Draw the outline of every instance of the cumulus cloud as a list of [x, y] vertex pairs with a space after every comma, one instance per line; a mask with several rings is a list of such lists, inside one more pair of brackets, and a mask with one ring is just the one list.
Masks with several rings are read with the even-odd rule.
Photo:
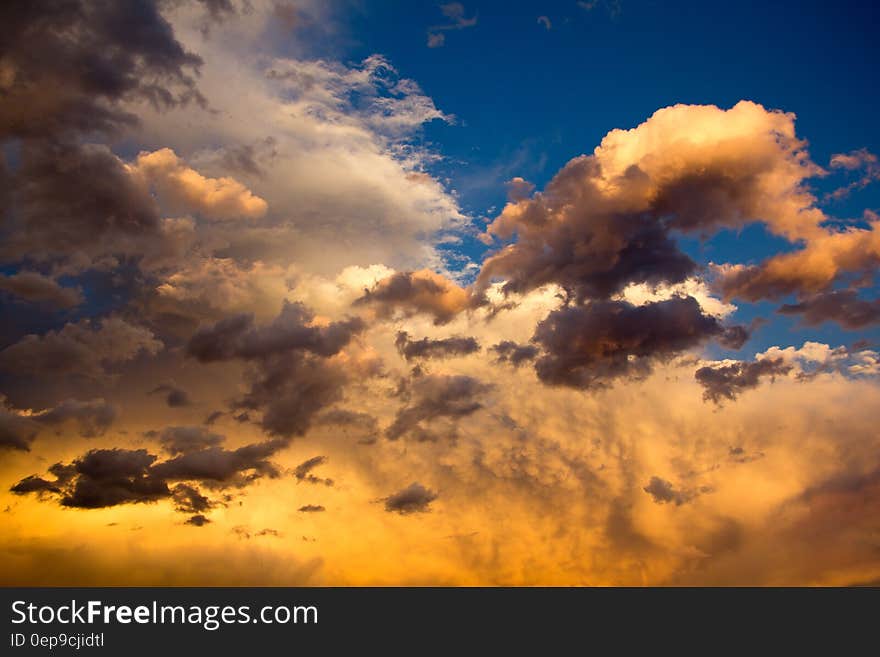
[[695, 272], [696, 264], [677, 247], [670, 231], [709, 234], [723, 227], [739, 227], [760, 219], [773, 232], [793, 239], [815, 233], [825, 216], [813, 206], [815, 199], [804, 186], [804, 179], [821, 171], [807, 160], [803, 142], [794, 135], [794, 116], [742, 101], [728, 111], [712, 106], [677, 105], [659, 110], [636, 129], [610, 131], [591, 155], [575, 158], [556, 174], [544, 191], [509, 203], [488, 228], [488, 236], [506, 239], [516, 235], [518, 240], [484, 261], [477, 283], [478, 291], [485, 290], [494, 278], [504, 278], [504, 293], [522, 293], [550, 283], [561, 285], [577, 301], [606, 298], [632, 284], [679, 284]]
[[301, 304], [285, 303], [280, 315], [267, 326], [256, 327], [251, 316], [241, 315], [228, 318], [197, 332], [187, 344], [187, 353], [202, 362], [209, 362], [239, 359], [253, 363], [252, 384], [248, 392], [232, 403], [234, 408], [247, 411], [262, 411], [261, 425], [270, 434], [288, 436], [305, 433], [316, 413], [338, 400], [347, 376], [340, 364], [329, 359], [339, 353], [364, 327], [363, 320], [351, 318], [322, 326], [313, 324], [313, 314]]
[[0, 253], [4, 260], [15, 261], [26, 255], [43, 262], [59, 262], [68, 270], [74, 272], [93, 267], [109, 266], [114, 256], [142, 254], [150, 240], [162, 241], [162, 228], [159, 207], [149, 191], [134, 178], [124, 162], [102, 144], [76, 144], [68, 142], [28, 142], [22, 145], [21, 163], [14, 174], [16, 211], [12, 221], [3, 223], [4, 243]]
[[176, 506], [177, 511], [185, 513], [199, 513], [208, 510], [215, 505], [195, 487], [182, 483], [176, 485], [172, 490], [172, 496]]
[[355, 301], [355, 305], [369, 305], [375, 308], [379, 317], [388, 318], [400, 313], [404, 317], [422, 313], [432, 316], [435, 324], [440, 325], [448, 323], [458, 314], [471, 306], [471, 300], [467, 291], [445, 277], [428, 270], [421, 270], [413, 272], [398, 272], [377, 282], [373, 288], [365, 291], [364, 295]]
[[225, 439], [222, 435], [211, 432], [203, 427], [195, 426], [175, 426], [167, 427], [158, 433], [158, 443], [170, 454], [175, 455], [198, 451], [212, 447], [216, 447], [223, 443]]
[[2, 407], [0, 411], [0, 448], [8, 450], [29, 451], [31, 444], [40, 430], [40, 425], [30, 417], [24, 416]]
[[[148, 503], [171, 498], [178, 511], [188, 513], [210, 509], [215, 505], [189, 482], [198, 482], [214, 488], [242, 487], [263, 476], [278, 477], [281, 470], [268, 459], [287, 446], [287, 441], [271, 440], [247, 445], [231, 450], [215, 446], [178, 453], [162, 461], [145, 449], [93, 449], [69, 463], [57, 463], [48, 470], [56, 479], [51, 481], [34, 475], [24, 478], [10, 489], [17, 494], [35, 493], [44, 497], [53, 493], [62, 506], [88, 509], [109, 507], [125, 504]], [[173, 487], [168, 485], [174, 482], [179, 482]]]
[[405, 330], [397, 333], [395, 344], [399, 352], [407, 361], [417, 359], [446, 358], [471, 354], [479, 351], [480, 346], [475, 338], [456, 336], [448, 338], [436, 339], [424, 338], [414, 341]]
[[66, 324], [63, 328], [40, 335], [31, 334], [0, 351], [0, 367], [21, 374], [29, 374], [38, 376], [59, 375], [74, 375], [93, 378], [100, 378], [105, 375], [107, 367], [131, 360], [140, 354], [157, 354], [164, 346], [149, 329], [132, 324], [119, 317], [110, 317], [97, 321], [84, 320]]
[[687, 492], [675, 488], [672, 483], [657, 476], [652, 476], [648, 484], [642, 489], [651, 496], [654, 502], [660, 504], [673, 503], [678, 507], [690, 500], [692, 496]]
[[82, 303], [84, 299], [80, 288], [64, 287], [55, 280], [38, 272], [26, 271], [20, 271], [11, 275], [0, 275], [0, 290], [4, 290], [19, 299], [28, 302], [45, 304], [62, 308], [72, 308]]
[[173, 408], [189, 406], [192, 403], [187, 392], [181, 388], [175, 386], [171, 384], [162, 384], [151, 390], [149, 394], [162, 394], [168, 406]]
[[880, 262], [880, 222], [875, 215], [868, 213], [867, 228], [851, 227], [840, 230], [824, 229], [812, 235], [801, 249], [773, 256], [758, 265], [732, 265], [718, 268], [717, 286], [726, 298], [738, 298], [750, 301], [766, 299], [777, 299], [790, 294], [810, 295], [826, 291], [843, 277], [849, 275], [863, 278], [871, 275]]
[[[536, 328], [533, 340], [544, 352], [535, 362], [535, 370], [542, 381], [549, 384], [587, 388], [604, 386], [620, 377], [639, 378], [649, 374], [654, 362], [666, 360], [713, 337], [731, 337], [730, 329], [725, 329], [715, 317], [704, 314], [693, 297], [674, 297], [668, 300], [637, 306], [621, 301], [594, 301], [585, 306], [570, 306], [551, 312]], [[731, 338], [736, 342], [743, 336], [735, 328]]]
[[831, 168], [850, 172], [860, 171], [859, 177], [851, 182], [834, 190], [826, 197], [835, 200], [839, 200], [846, 197], [854, 190], [863, 188], [880, 178], [880, 167], [877, 156], [866, 149], [862, 148], [846, 153], [832, 154], [829, 164]]
[[773, 378], [790, 372], [793, 368], [781, 358], [764, 358], [753, 362], [737, 362], [715, 366], [705, 366], [698, 369], [695, 373], [695, 377], [698, 383], [704, 387], [704, 399], [719, 403], [724, 399], [735, 400], [739, 394], [746, 390], [758, 387], [762, 378]]
[[778, 312], [788, 315], [800, 315], [804, 324], [811, 326], [816, 326], [828, 321], [833, 321], [845, 328], [853, 330], [880, 323], [880, 300], [875, 299], [871, 301], [859, 298], [855, 290], [836, 290], [816, 295], [794, 304], [786, 304], [780, 307]]
[[91, 438], [103, 435], [118, 417], [118, 408], [101, 398], [86, 401], [71, 399], [63, 400], [53, 407], [41, 410], [25, 409], [15, 409], [5, 404], [0, 405], [0, 448], [29, 451], [32, 443], [39, 433], [46, 429], [53, 429], [58, 434], [68, 427], [74, 427], [80, 437]]
[[428, 512], [430, 503], [437, 499], [438, 494], [416, 482], [414, 482], [405, 488], [385, 498], [385, 511], [398, 513], [403, 515]]
[[266, 214], [267, 204], [265, 200], [256, 196], [241, 183], [231, 177], [208, 178], [184, 164], [174, 151], [167, 147], [151, 153], [141, 151], [132, 169], [133, 175], [143, 178], [145, 184], [157, 194], [163, 206], [171, 213], [197, 213], [209, 219], [220, 220], [253, 219]]
[[113, 2], [74, 1], [52, 2], [38, 6], [33, 4], [5, 5], [0, 14], [0, 39], [4, 44], [1, 83], [5, 101], [0, 112], [0, 137], [37, 137], [73, 131], [108, 130], [132, 124], [137, 119], [120, 101], [139, 99], [163, 108], [201, 99], [194, 80], [201, 63], [199, 57], [187, 51], [176, 39], [172, 28], [161, 12], [161, 3], [150, 0], [138, 3], [136, 20], [132, 20], [132, 9]]
[[333, 486], [334, 482], [332, 479], [319, 477], [312, 473], [312, 470], [326, 463], [327, 459], [325, 456], [317, 456], [307, 460], [296, 467], [293, 472], [294, 476], [298, 482], [305, 482], [315, 484], [320, 484], [328, 486]]
[[491, 351], [495, 353], [496, 357], [499, 362], [507, 362], [517, 367], [526, 362], [534, 360], [538, 355], [540, 351], [537, 346], [530, 344], [519, 344], [510, 340], [505, 340], [491, 347]]
[[395, 440], [421, 427], [422, 423], [441, 418], [457, 419], [468, 416], [483, 408], [483, 403], [477, 399], [489, 391], [490, 386], [472, 377], [461, 375], [438, 375], [430, 374], [415, 379], [407, 385], [406, 394], [412, 397], [410, 402], [399, 410], [393, 422], [386, 430], [386, 437]]
[[197, 332], [190, 340], [187, 346], [188, 354], [203, 362], [237, 359], [254, 360], [294, 351], [306, 351], [319, 356], [329, 357], [339, 352], [364, 326], [363, 320], [353, 318], [323, 326], [313, 324], [314, 315], [303, 304], [286, 302], [280, 314], [268, 326], [256, 327], [252, 315], [239, 315], [230, 317]]

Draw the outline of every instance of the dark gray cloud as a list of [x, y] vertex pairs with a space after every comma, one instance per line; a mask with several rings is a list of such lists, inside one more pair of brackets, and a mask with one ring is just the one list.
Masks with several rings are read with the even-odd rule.
[[316, 423], [322, 425], [340, 426], [344, 431], [353, 430], [362, 435], [359, 442], [366, 444], [370, 444], [376, 441], [379, 435], [378, 419], [367, 413], [345, 409], [333, 409], [323, 413], [317, 417]]
[[218, 420], [226, 414], [222, 411], [214, 411], [207, 416], [202, 423], [209, 426], [214, 424]]
[[471, 354], [479, 351], [480, 346], [476, 338], [456, 336], [448, 338], [438, 339], [423, 338], [418, 340], [412, 340], [406, 331], [399, 331], [396, 337], [395, 344], [399, 352], [407, 361], [417, 359], [446, 358]]
[[29, 451], [32, 443], [41, 429], [39, 423], [29, 417], [25, 417], [0, 407], [0, 449], [24, 451]]
[[537, 346], [530, 344], [522, 345], [510, 340], [505, 340], [491, 347], [490, 350], [496, 354], [497, 361], [509, 363], [517, 367], [526, 362], [534, 360], [538, 355], [540, 351]]
[[642, 489], [652, 497], [654, 502], [659, 504], [672, 503], [679, 506], [689, 501], [694, 497], [693, 493], [675, 488], [672, 483], [657, 476], [652, 476], [649, 483]]
[[833, 321], [848, 329], [858, 329], [875, 324], [880, 323], [880, 298], [870, 301], [859, 298], [857, 292], [853, 290], [838, 290], [819, 294], [794, 304], [786, 304], [780, 307], [778, 313], [789, 315], [801, 315], [803, 323], [809, 326], [816, 326], [828, 321]]
[[54, 279], [37, 272], [29, 271], [20, 271], [11, 275], [0, 275], [0, 289], [9, 293], [18, 299], [27, 302], [43, 304], [64, 309], [74, 307], [82, 303], [84, 299], [80, 288], [63, 287]]
[[255, 327], [252, 315], [238, 315], [223, 320], [210, 327], [198, 331], [190, 340], [187, 346], [188, 354], [203, 362], [208, 362], [238, 358], [246, 360], [255, 360], [294, 351], [302, 351], [325, 357], [334, 355], [347, 345], [356, 334], [364, 330], [365, 324], [360, 318], [353, 318], [323, 326], [309, 325], [314, 318], [313, 313], [300, 303], [285, 302], [280, 314], [272, 323], [263, 327]]
[[693, 297], [674, 297], [667, 300], [636, 306], [624, 301], [594, 301], [585, 306], [568, 306], [550, 313], [536, 328], [533, 341], [542, 348], [543, 354], [534, 365], [539, 378], [545, 383], [585, 388], [605, 386], [620, 377], [639, 378], [650, 373], [655, 361], [668, 359], [713, 337], [724, 337], [728, 332], [715, 317], [704, 314], [698, 302]]
[[394, 440], [417, 428], [423, 422], [444, 418], [458, 419], [472, 414], [484, 406], [478, 399], [489, 390], [490, 386], [472, 377], [461, 375], [442, 375], [428, 374], [417, 378], [407, 384], [407, 392], [412, 400], [399, 410], [393, 422], [386, 430], [386, 436], [390, 439]]
[[241, 359], [252, 363], [250, 390], [231, 405], [237, 410], [262, 412], [261, 427], [270, 434], [288, 437], [305, 433], [316, 413], [339, 400], [342, 388], [348, 377], [340, 365], [326, 360], [340, 352], [366, 326], [360, 318], [352, 318], [322, 326], [312, 326], [313, 313], [300, 304], [285, 303], [280, 315], [269, 326], [255, 327], [252, 316], [240, 315], [225, 319], [196, 333], [187, 344], [187, 353], [202, 362]]
[[75, 475], [67, 486], [62, 489], [61, 506], [80, 508], [100, 508], [132, 503], [150, 503], [169, 497], [170, 491], [165, 481], [153, 475], [149, 469], [157, 458], [143, 449], [136, 450], [116, 449], [101, 449], [90, 451], [72, 463]]
[[118, 408], [101, 398], [86, 401], [71, 399], [64, 400], [54, 407], [33, 417], [41, 423], [52, 426], [56, 426], [70, 421], [77, 424], [79, 435], [89, 438], [103, 435], [115, 420], [118, 414]]
[[373, 288], [365, 291], [364, 295], [355, 301], [354, 305], [371, 305], [380, 317], [387, 318], [399, 313], [408, 316], [419, 314], [426, 314], [432, 316], [436, 325], [446, 324], [459, 313], [473, 306], [473, 300], [468, 292], [443, 276], [426, 270], [411, 272], [398, 272], [377, 282]]
[[167, 405], [172, 408], [189, 406], [192, 403], [188, 394], [186, 391], [172, 384], [162, 384], [151, 390], [149, 394], [163, 394]]
[[201, 527], [211, 522], [211, 520], [202, 514], [197, 514], [190, 517], [185, 523], [199, 527]]
[[312, 470], [327, 462], [326, 456], [316, 456], [305, 461], [297, 466], [294, 470], [293, 474], [298, 481], [329, 486], [333, 486], [334, 482], [333, 479], [319, 477], [313, 474]]
[[[501, 277], [505, 279], [502, 289], [505, 294], [526, 292], [551, 283], [560, 284], [577, 303], [590, 299], [606, 299], [632, 283], [680, 283], [696, 270], [696, 264], [680, 250], [669, 234], [675, 220], [683, 227], [690, 223], [689, 218], [698, 216], [696, 211], [678, 215], [674, 200], [679, 197], [672, 190], [656, 199], [656, 207], [629, 212], [610, 205], [604, 197], [601, 166], [593, 156], [582, 156], [571, 161], [554, 177], [543, 192], [517, 202], [517, 214], [493, 225], [495, 234], [505, 238], [516, 232], [518, 240], [484, 261], [476, 286], [483, 293], [492, 280]], [[641, 188], [645, 174], [634, 165], [619, 181], [623, 193]]]
[[195, 487], [182, 483], [176, 485], [172, 490], [173, 499], [176, 506], [176, 510], [183, 513], [199, 513], [211, 509], [214, 505], [209, 498], [205, 496]]
[[735, 400], [740, 393], [758, 386], [762, 378], [771, 378], [786, 374], [792, 370], [792, 366], [785, 363], [782, 358], [772, 359], [768, 358], [752, 362], [739, 362], [731, 364], [718, 366], [706, 366], [698, 369], [695, 373], [695, 377], [698, 383], [704, 387], [704, 399], [718, 403], [723, 399]]
[[158, 435], [158, 443], [170, 454], [175, 455], [199, 451], [222, 444], [225, 439], [222, 435], [210, 432], [203, 427], [195, 426], [174, 426], [163, 429]]
[[416, 482], [414, 482], [407, 487], [385, 498], [385, 510], [389, 512], [395, 512], [403, 515], [420, 512], [428, 512], [430, 503], [438, 498], [438, 494]]
[[163, 109], [194, 100], [201, 101], [193, 76], [202, 62], [195, 54], [187, 52], [175, 38], [172, 27], [161, 15], [162, 1], [138, 0], [122, 3], [111, 0], [47, 0], [42, 2], [5, 2], [0, 7], [0, 53], [11, 76], [3, 89], [3, 101], [0, 105], [0, 137], [39, 137], [73, 131], [110, 130], [135, 123], [135, 117], [120, 105], [120, 101], [141, 99]]
[[287, 441], [275, 439], [259, 443], [255, 443], [231, 450], [215, 446], [196, 451], [179, 454], [173, 458], [154, 465], [151, 469], [152, 474], [167, 481], [197, 480], [220, 484], [241, 486], [256, 478], [264, 476], [275, 477], [280, 476], [280, 469], [268, 459], [287, 445]]
[[4, 240], [0, 253], [5, 260], [18, 260], [25, 254], [42, 261], [61, 260], [86, 268], [111, 256], [141, 255], [147, 247], [146, 240], [161, 241], [159, 207], [146, 187], [137, 183], [123, 163], [105, 145], [39, 141], [23, 143], [20, 166], [14, 173], [14, 220], [5, 223], [3, 232]]
[[116, 419], [118, 412], [115, 406], [99, 398], [87, 401], [71, 399], [63, 400], [54, 407], [36, 413], [20, 414], [9, 408], [0, 406], [0, 449], [9, 449], [23, 451], [29, 451], [32, 443], [40, 432], [50, 428], [60, 431], [62, 426], [69, 424], [74, 426], [80, 436], [89, 438], [103, 435]]
[[10, 488], [11, 492], [21, 495], [35, 493], [41, 495], [47, 493], [59, 494], [61, 491], [57, 482], [52, 482], [35, 475], [31, 475], [24, 478]]
[[320, 505], [316, 505], [308, 504], [310, 505], [305, 505], [299, 508], [298, 511], [307, 513], [324, 512], [326, 507]]
[[250, 390], [243, 396], [234, 402], [234, 408], [249, 411], [262, 411], [260, 425], [268, 434], [286, 437], [304, 434], [311, 425], [312, 420], [321, 410], [341, 400], [343, 386], [348, 380], [348, 373], [338, 363], [328, 363], [321, 359], [294, 353], [275, 356], [260, 363], [253, 373]]
[[[25, 477], [10, 489], [17, 494], [35, 493], [43, 496], [54, 495], [62, 506], [81, 508], [102, 508], [124, 504], [153, 502], [170, 498], [179, 511], [188, 513], [206, 510], [216, 505], [194, 486], [193, 481], [212, 488], [242, 487], [263, 476], [278, 477], [281, 469], [268, 459], [287, 445], [287, 441], [276, 439], [229, 450], [214, 446], [182, 453], [163, 461], [143, 449], [94, 449], [70, 463], [56, 463], [48, 471], [56, 477], [54, 481], [35, 476]], [[168, 483], [177, 483], [172, 489]]]
[[19, 376], [28, 375], [43, 377], [71, 376], [92, 379], [105, 378], [108, 369], [116, 364], [131, 360], [142, 353], [154, 354], [161, 350], [163, 344], [157, 340], [149, 329], [131, 324], [119, 317], [109, 317], [98, 321], [82, 320], [75, 323], [69, 323], [57, 330], [51, 330], [41, 335], [28, 334], [15, 343], [0, 351], [0, 367]]

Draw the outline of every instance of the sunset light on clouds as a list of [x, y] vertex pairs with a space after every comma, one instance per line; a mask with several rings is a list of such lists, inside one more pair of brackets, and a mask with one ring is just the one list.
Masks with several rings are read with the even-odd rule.
[[[0, 583], [27, 585], [850, 585], [880, 582], [880, 299], [880, 180], [873, 57], [852, 58], [850, 48], [877, 49], [866, 28], [878, 15], [866, 2], [845, 18], [823, 5], [804, 4], [796, 28], [779, 35], [781, 7], [756, 27], [757, 4], [676, 13], [675, 3], [359, 3], [300, 0], [50, 0], [4, 3], [0, 11], [0, 470]], [[850, 46], [814, 52], [825, 30]], [[671, 33], [639, 39], [644, 26], [664, 20]]]

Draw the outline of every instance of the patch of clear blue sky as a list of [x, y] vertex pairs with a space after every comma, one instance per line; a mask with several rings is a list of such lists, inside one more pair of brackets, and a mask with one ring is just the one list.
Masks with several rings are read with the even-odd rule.
[[[348, 47], [342, 55], [353, 62], [373, 53], [385, 54], [403, 76], [415, 79], [443, 111], [458, 117], [453, 126], [434, 121], [425, 130], [424, 139], [446, 158], [435, 169], [458, 194], [463, 208], [474, 217], [490, 217], [505, 201], [504, 181], [519, 175], [542, 187], [571, 157], [591, 152], [610, 129], [635, 127], [659, 108], [677, 103], [711, 103], [727, 108], [744, 98], [797, 114], [797, 133], [808, 140], [812, 159], [825, 166], [831, 154], [864, 147], [880, 153], [877, 26], [880, 22], [880, 2], [701, 2], [689, 0], [649, 1], [620, 0], [615, 6], [604, 0], [587, 12], [574, 0], [547, 2], [463, 2], [465, 17], [478, 16], [476, 26], [443, 32], [446, 42], [439, 48], [426, 47], [430, 27], [450, 23], [436, 3], [377, 0], [360, 3], [346, 13]], [[811, 339], [841, 344], [863, 337], [880, 340], [880, 331], [847, 332], [831, 325], [813, 328], [798, 327], [796, 319], [775, 315], [776, 304], [740, 304], [737, 320], [748, 321], [759, 315], [774, 320], [750, 342], [750, 351]], [[704, 244], [692, 239], [682, 241], [685, 249], [700, 262], [753, 262], [790, 246], [757, 226], [738, 232], [723, 232]], [[856, 221], [866, 209], [880, 209], [880, 183], [824, 207], [832, 216]], [[453, 248], [479, 262], [487, 250], [480, 242], [468, 239]], [[841, 174], [813, 181], [819, 196], [848, 180]], [[553, 26], [549, 31], [537, 21], [545, 15]]]

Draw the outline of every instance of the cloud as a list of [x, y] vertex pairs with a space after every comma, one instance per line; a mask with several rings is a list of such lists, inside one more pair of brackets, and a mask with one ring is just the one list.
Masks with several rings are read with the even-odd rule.
[[41, 428], [39, 424], [30, 417], [20, 415], [11, 411], [4, 407], [0, 407], [0, 448], [7, 450], [29, 451], [31, 444]]
[[854, 275], [863, 279], [872, 275], [880, 263], [880, 222], [875, 215], [867, 213], [867, 228], [849, 227], [842, 230], [824, 229], [812, 235], [803, 248], [793, 251], [772, 256], [758, 265], [747, 266], [741, 265], [718, 267], [716, 285], [726, 299], [738, 298], [750, 301], [780, 298], [789, 294], [811, 295], [826, 291], [836, 282], [846, 275]]
[[785, 363], [782, 358], [766, 358], [753, 362], [738, 362], [716, 366], [705, 366], [698, 369], [695, 373], [695, 377], [698, 383], [704, 387], [704, 399], [719, 403], [724, 399], [735, 400], [743, 391], [758, 387], [762, 378], [771, 378], [787, 374], [792, 370], [792, 366]]
[[355, 301], [355, 305], [370, 305], [375, 309], [379, 317], [389, 318], [399, 313], [406, 317], [421, 313], [432, 315], [437, 326], [450, 322], [457, 314], [472, 306], [468, 292], [443, 276], [427, 270], [412, 272], [398, 272], [377, 282], [373, 288], [365, 291], [364, 295]]
[[[267, 460], [288, 445], [283, 439], [245, 445], [232, 450], [214, 446], [178, 453], [163, 461], [144, 449], [94, 449], [67, 464], [57, 463], [48, 470], [56, 477], [53, 482], [34, 476], [26, 477], [11, 488], [12, 492], [19, 494], [35, 493], [44, 496], [54, 493], [62, 506], [89, 509], [110, 507], [125, 504], [148, 503], [171, 498], [178, 511], [187, 512], [205, 510], [215, 505], [188, 482], [197, 482], [216, 488], [243, 487], [263, 476], [277, 477], [281, 474], [278, 466]], [[182, 482], [172, 488], [168, 487], [170, 482]]]
[[160, 351], [163, 345], [149, 329], [131, 324], [119, 317], [110, 317], [98, 321], [82, 320], [76, 323], [68, 323], [58, 331], [49, 331], [41, 336], [31, 334], [0, 351], [0, 367], [21, 374], [29, 374], [39, 376], [75, 375], [89, 378], [100, 379], [107, 373], [105, 368], [131, 360], [142, 353], [153, 355]]
[[303, 481], [315, 484], [322, 484], [328, 486], [333, 486], [334, 482], [331, 478], [320, 478], [310, 472], [317, 467], [326, 463], [327, 459], [325, 456], [317, 456], [300, 463], [294, 470], [294, 475], [298, 482]]
[[856, 189], [862, 189], [880, 178], [880, 167], [877, 156], [866, 149], [862, 148], [845, 154], [841, 153], [832, 155], [830, 161], [830, 168], [847, 171], [861, 171], [860, 177], [844, 186], [836, 189], [827, 195], [826, 199], [837, 200], [843, 199]]
[[156, 457], [142, 450], [114, 449], [91, 450], [61, 471], [65, 474], [55, 482], [62, 490], [61, 505], [67, 507], [93, 509], [132, 503], [150, 503], [166, 498], [171, 494], [165, 481], [152, 475], [149, 470]]
[[427, 37], [427, 48], [437, 48], [442, 47], [445, 43], [445, 34], [441, 33], [429, 33]]
[[161, 3], [145, 0], [133, 8], [106, 1], [97, 2], [73, 0], [42, 5], [5, 5], [0, 13], [0, 39], [4, 44], [1, 81], [5, 101], [0, 112], [0, 137], [39, 137], [73, 131], [111, 130], [134, 123], [136, 118], [121, 101], [145, 101], [159, 107], [170, 107], [201, 100], [194, 79], [201, 63], [199, 57], [185, 50], [175, 37], [171, 26], [161, 13]]
[[17, 261], [26, 254], [40, 261], [59, 261], [72, 271], [95, 266], [110, 257], [143, 253], [148, 240], [162, 241], [159, 208], [149, 191], [132, 176], [129, 168], [104, 145], [46, 142], [26, 143], [22, 147], [21, 164], [14, 174], [16, 215], [2, 227], [6, 239], [0, 253], [5, 260]]
[[73, 425], [81, 437], [90, 438], [103, 435], [118, 417], [118, 408], [101, 398], [88, 401], [69, 399], [63, 400], [51, 408], [35, 411], [30, 409], [24, 410], [16, 410], [4, 404], [0, 405], [0, 448], [24, 451], [30, 451], [31, 444], [43, 430], [51, 428], [59, 433], [66, 425]]
[[201, 527], [211, 522], [211, 520], [202, 514], [197, 514], [192, 516], [187, 520], [185, 524], [189, 524], [194, 526]]
[[408, 361], [416, 359], [447, 358], [472, 354], [480, 350], [480, 345], [474, 337], [466, 337], [456, 336], [448, 338], [438, 339], [423, 338], [419, 340], [411, 340], [407, 331], [399, 331], [395, 340], [395, 344], [400, 354]]
[[172, 455], [183, 454], [200, 451], [212, 447], [216, 447], [222, 444], [225, 439], [222, 435], [211, 432], [203, 427], [193, 426], [174, 426], [163, 429], [158, 435], [158, 442], [166, 452]]
[[0, 289], [5, 291], [26, 302], [46, 304], [60, 308], [72, 308], [82, 303], [84, 299], [80, 288], [63, 287], [53, 279], [37, 272], [25, 271], [20, 271], [11, 275], [0, 275]]
[[320, 505], [316, 505], [308, 504], [310, 505], [305, 505], [299, 508], [298, 511], [307, 513], [324, 512], [326, 507]]
[[801, 315], [803, 323], [810, 326], [816, 326], [828, 321], [833, 321], [845, 328], [853, 330], [880, 323], [880, 299], [871, 301], [860, 299], [854, 290], [836, 290], [816, 295], [794, 304], [785, 304], [779, 308], [778, 313], [789, 315]]
[[537, 23], [543, 26], [548, 31], [552, 29], [552, 24], [550, 20], [547, 16], [542, 15], [537, 18]]
[[199, 480], [240, 486], [255, 478], [265, 476], [276, 478], [280, 473], [278, 467], [267, 459], [287, 446], [287, 442], [275, 439], [247, 445], [231, 450], [216, 446], [179, 454], [170, 459], [155, 464], [151, 469], [151, 474], [164, 480], [173, 481]]
[[504, 362], [509, 363], [517, 367], [526, 362], [534, 360], [541, 351], [537, 346], [529, 344], [522, 345], [510, 340], [505, 340], [491, 347], [490, 350], [495, 353], [498, 362]]
[[825, 215], [813, 206], [815, 199], [803, 184], [806, 178], [821, 171], [807, 159], [803, 142], [795, 136], [793, 115], [766, 109], [745, 100], [726, 111], [713, 106], [678, 105], [660, 110], [634, 130], [611, 130], [592, 154], [573, 159], [555, 175], [542, 193], [509, 202], [486, 230], [489, 237], [518, 239], [484, 261], [475, 288], [483, 293], [494, 279], [503, 278], [503, 293], [524, 293], [551, 283], [559, 284], [578, 303], [591, 299], [605, 299], [632, 284], [679, 284], [694, 274], [697, 265], [676, 245], [671, 232], [710, 234], [724, 227], [735, 228], [760, 220], [774, 233], [793, 239], [816, 233]]
[[651, 496], [654, 502], [658, 504], [674, 503], [677, 507], [689, 501], [693, 497], [688, 493], [677, 489], [668, 481], [656, 476], [652, 476], [648, 484], [643, 490]]
[[[667, 300], [637, 306], [621, 301], [596, 301], [584, 306], [570, 306], [552, 312], [536, 327], [533, 340], [544, 352], [535, 362], [535, 370], [543, 383], [586, 388], [605, 386], [617, 378], [641, 378], [650, 373], [654, 362], [666, 360], [713, 337], [725, 337], [732, 329], [725, 329], [714, 316], [704, 315], [697, 301], [691, 297], [674, 297]], [[735, 337], [742, 337], [737, 330]]]
[[437, 499], [438, 494], [415, 481], [407, 487], [385, 498], [385, 511], [398, 513], [404, 515], [415, 513], [423, 513], [428, 512], [430, 503]]
[[328, 359], [341, 351], [366, 325], [357, 317], [321, 326], [312, 324], [313, 314], [301, 304], [286, 303], [278, 317], [266, 326], [255, 327], [252, 316], [240, 315], [228, 318], [197, 332], [187, 344], [187, 353], [202, 362], [208, 362], [240, 359], [254, 363], [251, 389], [232, 404], [235, 409], [262, 411], [261, 425], [269, 434], [282, 436], [301, 435], [308, 428], [314, 415], [337, 400], [347, 379], [346, 373], [339, 364]]
[[455, 419], [468, 416], [483, 408], [483, 404], [477, 399], [489, 390], [489, 386], [472, 377], [461, 375], [440, 375], [430, 374], [417, 378], [409, 384], [406, 391], [414, 400], [399, 410], [393, 422], [386, 430], [386, 437], [394, 441], [411, 431], [418, 429], [422, 423], [441, 418], [450, 418]]
[[172, 490], [172, 496], [176, 506], [176, 510], [183, 513], [196, 513], [205, 511], [211, 509], [214, 505], [206, 496], [202, 495], [198, 489], [192, 486], [180, 483], [176, 485]]
[[255, 360], [294, 351], [306, 351], [320, 356], [329, 357], [339, 352], [352, 338], [355, 334], [363, 330], [364, 324], [362, 320], [354, 318], [324, 326], [312, 325], [313, 315], [303, 304], [285, 302], [281, 312], [268, 326], [255, 327], [252, 315], [238, 315], [224, 319], [212, 326], [200, 330], [188, 341], [187, 353], [201, 362], [221, 361], [236, 358]]
[[142, 177], [145, 184], [155, 191], [164, 207], [173, 213], [197, 213], [209, 219], [220, 220], [254, 219], [265, 215], [268, 206], [265, 200], [256, 196], [241, 183], [231, 177], [207, 178], [188, 166], [168, 147], [152, 152], [140, 152], [133, 167], [133, 175]]
[[103, 435], [117, 418], [119, 412], [117, 407], [101, 398], [85, 401], [68, 399], [61, 402], [52, 408], [30, 414], [30, 417], [43, 424], [55, 427], [71, 422], [77, 426], [79, 435], [83, 437], [90, 438]]
[[192, 403], [187, 392], [182, 389], [170, 384], [162, 384], [151, 390], [149, 394], [164, 394], [166, 403], [169, 407], [176, 408], [189, 406]]

